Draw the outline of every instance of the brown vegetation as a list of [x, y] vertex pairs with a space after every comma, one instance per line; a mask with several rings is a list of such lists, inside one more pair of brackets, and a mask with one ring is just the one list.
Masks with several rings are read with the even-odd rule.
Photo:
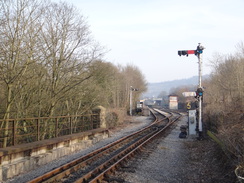
[[[124, 67], [120, 66], [116, 66], [101, 59], [106, 51], [93, 39], [86, 21], [84, 17], [80, 15], [76, 8], [64, 2], [54, 3], [49, 1], [33, 0], [4, 0], [0, 2], [0, 38], [1, 42], [0, 47], [0, 98], [1, 102], [0, 111], [0, 118], [6, 120], [12, 118], [41, 117], [63, 115], [80, 115], [91, 111], [94, 106], [101, 105], [107, 108], [129, 108], [129, 97], [130, 85], [140, 89], [134, 94], [133, 99], [135, 101], [139, 99], [140, 94], [146, 90], [146, 83], [143, 76], [137, 67], [130, 65]], [[8, 122], [0, 124], [1, 128], [8, 129]], [[5, 134], [1, 134], [1, 136], [7, 136], [7, 129]]]
[[223, 146], [223, 149], [228, 158], [232, 160], [232, 165], [244, 167], [244, 115], [243, 111], [244, 107], [244, 47], [242, 43], [237, 47], [239, 48], [238, 52], [233, 55], [221, 56], [219, 55], [214, 58], [213, 63], [214, 72], [211, 75], [210, 79], [203, 84], [206, 88], [204, 92], [204, 103], [207, 105], [204, 109], [205, 119], [205, 123], [208, 129], [215, 133], [217, 137], [221, 142]]

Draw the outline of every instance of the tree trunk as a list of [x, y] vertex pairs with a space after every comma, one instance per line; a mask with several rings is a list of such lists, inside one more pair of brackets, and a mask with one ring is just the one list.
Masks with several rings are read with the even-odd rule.
[[4, 127], [2, 128], [6, 129], [4, 131], [4, 135], [3, 148], [6, 147], [7, 147], [7, 142], [8, 138], [7, 137], [9, 133], [9, 123], [8, 119], [10, 118], [10, 114], [12, 102], [11, 100], [12, 96], [12, 86], [10, 85], [8, 85], [7, 90], [7, 104], [4, 116], [4, 121], [5, 119]]

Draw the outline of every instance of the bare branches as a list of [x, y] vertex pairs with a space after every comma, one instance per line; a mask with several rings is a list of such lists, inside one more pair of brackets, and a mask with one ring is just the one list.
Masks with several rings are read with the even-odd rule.
[[244, 163], [244, 147], [243, 145], [244, 141], [243, 137], [244, 121], [243, 115], [244, 103], [244, 63], [243, 44], [241, 43], [238, 50], [239, 52], [234, 55], [220, 56], [215, 58], [215, 72], [213, 72], [211, 78], [206, 84], [206, 88], [204, 100], [207, 104], [205, 108], [205, 113], [209, 118], [210, 127], [214, 124], [216, 132], [218, 132], [217, 136], [222, 140], [228, 150], [228, 152], [238, 158], [238, 164]]
[[[35, 111], [37, 108], [36, 104], [38, 103], [38, 107], [37, 114], [44, 114], [38, 110], [47, 111], [44, 108], [52, 109], [46, 115], [52, 115], [56, 104], [60, 102], [61, 98], [68, 97], [67, 93], [85, 80], [91, 77], [87, 71], [89, 64], [95, 57], [95, 53], [99, 50], [92, 48], [93, 44], [87, 24], [85, 20], [74, 7], [65, 3], [51, 3], [48, 1], [30, 0], [0, 1], [0, 4], [0, 59], [0, 81], [5, 83], [6, 87], [2, 87], [7, 90], [1, 92], [6, 94], [6, 106], [5, 117], [9, 119], [10, 111], [16, 111], [17, 105], [13, 106], [13, 102], [21, 103], [20, 100], [25, 98], [26, 101], [32, 101], [26, 106], [18, 105], [18, 113], [26, 114], [26, 107], [34, 107], [31, 111]], [[22, 98], [28, 91], [32, 93]], [[35, 94], [40, 97], [35, 98]], [[21, 102], [25, 105], [25, 100]], [[41, 103], [40, 99], [44, 100]], [[42, 103], [45, 103], [44, 107]]]
[[135, 93], [134, 99], [138, 100], [141, 93], [146, 90], [146, 83], [142, 74], [137, 67], [130, 65], [123, 67], [115, 66], [112, 64], [100, 60], [105, 53], [104, 48], [92, 38], [90, 30], [85, 18], [81, 15], [75, 7], [64, 2], [57, 3], [53, 3], [49, 1], [33, 0], [4, 0], [0, 2], [0, 82], [3, 86], [0, 90], [0, 99], [4, 105], [0, 108], [1, 116], [7, 119], [17, 117], [49, 116], [75, 113], [73, 114], [82, 113], [82, 109], [87, 109], [97, 105], [103, 105], [107, 107], [122, 107], [126, 108], [128, 105], [128, 92], [131, 85], [141, 90]]

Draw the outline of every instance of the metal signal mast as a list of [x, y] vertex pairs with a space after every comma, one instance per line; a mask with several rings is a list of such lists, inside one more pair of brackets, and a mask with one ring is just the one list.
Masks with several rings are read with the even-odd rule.
[[196, 50], [179, 50], [178, 53], [179, 56], [183, 55], [184, 57], [185, 55], [188, 56], [190, 54], [194, 54], [198, 57], [199, 69], [199, 82], [198, 87], [196, 92], [196, 96], [198, 100], [199, 104], [198, 111], [198, 126], [197, 130], [199, 133], [199, 138], [202, 138], [202, 103], [203, 95], [202, 78], [202, 55], [203, 51], [205, 48], [199, 43]]

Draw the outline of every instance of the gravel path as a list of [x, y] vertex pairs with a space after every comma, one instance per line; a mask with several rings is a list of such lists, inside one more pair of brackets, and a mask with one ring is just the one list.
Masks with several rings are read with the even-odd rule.
[[214, 142], [206, 139], [202, 141], [198, 141], [195, 137], [188, 137], [184, 139], [179, 138], [180, 130], [180, 125], [186, 125], [188, 117], [184, 116], [175, 126], [167, 136], [157, 140], [157, 142], [148, 147], [142, 155], [141, 154], [124, 166], [125, 167], [116, 172], [115, 177], [121, 179], [125, 183], [238, 183], [234, 174], [234, 167], [230, 167], [225, 155], [218, 145]]
[[117, 176], [122, 177], [126, 182], [137, 183], [164, 183], [164, 182], [168, 183], [181, 182], [181, 183], [190, 181], [185, 180], [185, 176], [187, 170], [184, 168], [187, 162], [188, 151], [185, 147], [184, 142], [187, 141], [192, 141], [192, 138], [182, 139], [179, 138], [180, 128], [181, 125], [186, 125], [186, 117], [183, 117], [180, 122], [177, 123], [176, 127], [172, 130], [170, 134], [163, 138], [158, 141], [157, 145], [151, 153], [146, 157], [138, 158], [128, 166], [134, 165], [132, 166], [135, 167], [135, 172], [128, 172], [126, 171], [118, 174]]

